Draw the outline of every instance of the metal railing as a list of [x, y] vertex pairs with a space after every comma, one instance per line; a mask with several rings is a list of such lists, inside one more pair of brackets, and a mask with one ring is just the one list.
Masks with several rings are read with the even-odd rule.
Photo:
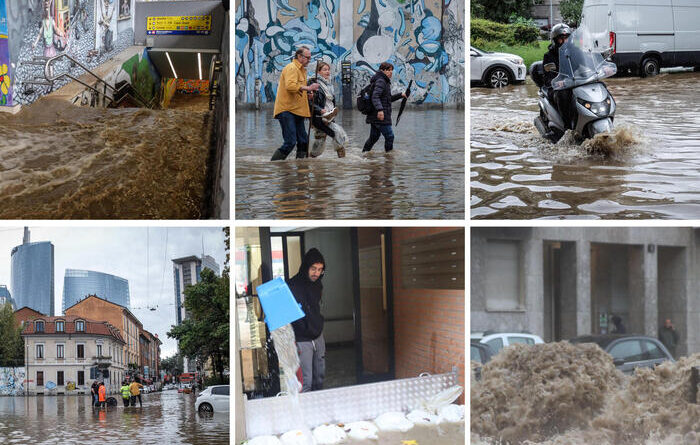
[[[140, 103], [141, 106], [148, 108], [153, 108], [155, 97], [150, 101], [145, 100], [141, 95], [128, 84], [126, 84], [119, 88], [115, 88], [76, 59], [67, 54], [63, 53], [48, 59], [44, 65], [44, 76], [47, 82], [51, 83], [64, 78], [68, 78], [84, 86], [98, 95], [98, 97], [101, 95], [110, 102], [111, 106], [117, 106], [127, 98], [131, 98]], [[92, 76], [97, 80], [96, 85], [100, 84], [103, 85], [102, 92], [95, 87], [68, 72], [57, 75], [53, 75], [53, 70], [54, 62], [63, 58], [66, 58]], [[107, 95], [108, 88], [112, 92], [112, 96]], [[130, 89], [130, 91], [125, 90]]]

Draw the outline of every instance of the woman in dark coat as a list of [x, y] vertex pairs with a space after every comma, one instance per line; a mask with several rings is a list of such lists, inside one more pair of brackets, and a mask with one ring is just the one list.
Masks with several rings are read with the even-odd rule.
[[384, 136], [385, 142], [385, 151], [389, 153], [393, 148], [394, 134], [393, 135], [391, 115], [392, 107], [392, 102], [400, 99], [406, 97], [405, 93], [391, 95], [391, 80], [394, 68], [392, 64], [385, 62], [380, 64], [379, 71], [372, 77], [371, 81], [374, 85], [372, 91], [371, 99], [374, 111], [367, 116], [366, 122], [371, 125], [369, 137], [365, 143], [363, 148], [363, 152], [368, 152], [378, 140], [380, 135]]

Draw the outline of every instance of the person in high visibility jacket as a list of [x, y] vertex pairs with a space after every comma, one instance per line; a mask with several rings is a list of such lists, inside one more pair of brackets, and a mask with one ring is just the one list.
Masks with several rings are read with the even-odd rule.
[[130, 398], [131, 395], [129, 386], [126, 381], [123, 381], [120, 390], [120, 392], [122, 396], [124, 406], [127, 407], [129, 406]]
[[100, 385], [98, 391], [98, 395], [99, 399], [100, 407], [105, 408], [106, 408], [106, 388], [103, 382], [100, 382]]
[[142, 407], [142, 402], [141, 397], [140, 390], [144, 386], [139, 382], [135, 380], [130, 384], [131, 402], [132, 406], [135, 406], [136, 400], [137, 399], [138, 399], [140, 407]]

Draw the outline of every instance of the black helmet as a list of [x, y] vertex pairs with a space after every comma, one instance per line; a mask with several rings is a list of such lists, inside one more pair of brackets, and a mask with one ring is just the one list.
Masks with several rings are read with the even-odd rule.
[[565, 35], [567, 37], [572, 34], [571, 28], [567, 24], [561, 23], [554, 26], [551, 31], [550, 36], [551, 40], [556, 44], [556, 39], [561, 36]]

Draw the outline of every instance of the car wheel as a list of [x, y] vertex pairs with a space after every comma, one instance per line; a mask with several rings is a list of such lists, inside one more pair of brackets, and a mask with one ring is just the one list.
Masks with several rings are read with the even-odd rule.
[[203, 403], [199, 406], [198, 410], [200, 414], [211, 413], [213, 413], [213, 408], [211, 404], [207, 403]]
[[511, 73], [506, 69], [501, 67], [497, 67], [488, 72], [487, 78], [487, 83], [489, 87], [496, 88], [502, 88], [507, 86], [512, 83], [511, 77], [512, 79]]
[[642, 62], [641, 69], [641, 73], [642, 77], [652, 77], [658, 75], [660, 68], [660, 64], [658, 60], [654, 57], [646, 57]]

